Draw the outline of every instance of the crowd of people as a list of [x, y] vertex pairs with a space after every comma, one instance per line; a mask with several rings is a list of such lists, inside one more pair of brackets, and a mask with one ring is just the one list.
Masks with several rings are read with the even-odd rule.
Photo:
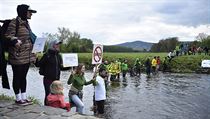
[[197, 53], [199, 55], [201, 55], [203, 53], [206, 55], [210, 55], [209, 52], [209, 48], [207, 46], [203, 47], [197, 47], [194, 45], [190, 47], [188, 44], [184, 43], [181, 44], [176, 46], [174, 50], [168, 53], [168, 57], [170, 60], [175, 57], [177, 56], [186, 55], [195, 55]]
[[99, 66], [99, 68], [105, 68], [108, 73], [108, 77], [111, 77], [106, 79], [110, 79], [110, 81], [119, 81], [120, 79], [120, 75], [122, 75], [122, 79], [123, 78], [125, 79], [127, 74], [129, 73], [131, 78], [135, 76], [140, 77], [142, 72], [145, 71], [146, 71], [147, 76], [150, 77], [150, 73], [152, 73], [154, 76], [160, 69], [161, 61], [160, 56], [154, 56], [154, 57], [152, 60], [149, 56], [145, 61], [143, 61], [138, 58], [136, 58], [134, 63], [133, 65], [129, 65], [127, 59], [123, 59], [119, 58], [118, 60], [114, 60], [109, 63], [108, 62], [107, 60], [103, 61]]
[[[32, 14], [37, 12], [36, 10], [32, 10], [29, 5], [22, 4], [17, 6], [17, 12], [18, 16], [12, 20], [8, 25], [8, 29], [6, 30], [5, 37], [9, 41], [6, 41], [10, 44], [8, 48], [8, 60], [12, 67], [13, 75], [13, 80], [12, 84], [15, 96], [15, 104], [19, 105], [23, 105], [23, 106], [32, 104], [32, 101], [27, 98], [27, 81], [26, 77], [31, 64], [35, 64], [39, 69], [39, 74], [43, 76], [43, 84], [45, 92], [44, 105], [51, 106], [57, 108], [61, 108], [70, 111], [71, 107], [75, 106], [77, 113], [84, 114], [84, 105], [82, 100], [83, 96], [83, 86], [86, 85], [93, 84], [95, 88], [94, 99], [96, 110], [96, 114], [103, 115], [104, 111], [104, 104], [106, 97], [105, 83], [104, 80], [107, 76], [107, 71], [103, 68], [97, 69], [93, 79], [87, 82], [84, 76], [85, 70], [85, 64], [80, 64], [76, 67], [74, 69], [70, 74], [67, 84], [71, 85], [71, 88], [69, 90], [69, 101], [65, 102], [64, 98], [63, 89], [63, 85], [60, 79], [60, 74], [62, 66], [62, 58], [59, 53], [59, 49], [61, 42], [58, 40], [51, 40], [48, 45], [48, 49], [46, 53], [42, 56], [40, 60], [37, 57], [35, 53], [32, 53], [32, 49], [36, 38], [31, 29], [29, 24], [28, 19], [31, 19]], [[4, 54], [2, 50], [5, 45], [1, 45], [1, 54]], [[6, 87], [9, 89], [9, 84], [7, 83]]]
[[[15, 103], [19, 105], [28, 105], [33, 103], [27, 97], [26, 89], [27, 83], [26, 77], [31, 63], [35, 64], [38, 67], [40, 67], [39, 73], [44, 76], [43, 79], [43, 84], [45, 91], [44, 105], [59, 108], [65, 109], [70, 112], [71, 107], [76, 107], [76, 111], [81, 114], [84, 114], [83, 91], [83, 86], [93, 84], [94, 87], [93, 106], [94, 113], [101, 117], [104, 113], [104, 105], [106, 98], [106, 94], [107, 86], [109, 82], [116, 81], [120, 81], [121, 75], [124, 79], [129, 72], [131, 77], [135, 76], [140, 77], [144, 67], [146, 72], [147, 77], [151, 77], [151, 73], [155, 76], [160, 69], [161, 61], [159, 56], [155, 56], [152, 60], [148, 57], [145, 62], [141, 62], [140, 58], [136, 58], [133, 66], [129, 66], [127, 59], [120, 59], [111, 61], [110, 64], [106, 59], [100, 64], [94, 66], [94, 73], [93, 77], [90, 81], [86, 81], [85, 76], [85, 64], [80, 64], [71, 71], [67, 84], [71, 86], [68, 94], [69, 98], [69, 102], [64, 102], [63, 85], [59, 80], [61, 72], [62, 64], [62, 58], [59, 53], [59, 47], [61, 43], [59, 40], [54, 40], [50, 41], [47, 52], [44, 54], [40, 60], [36, 56], [36, 54], [32, 53], [33, 44], [34, 42], [33, 35], [31, 35], [32, 31], [29, 24], [28, 19], [31, 19], [32, 13], [36, 13], [37, 11], [31, 9], [29, 5], [22, 4], [17, 6], [17, 18], [13, 19], [9, 25], [8, 29], [6, 33], [6, 37], [10, 39], [11, 45], [9, 48], [8, 53], [9, 54], [8, 59], [12, 67], [13, 75], [13, 84], [12, 84], [15, 96]], [[181, 55], [186, 53], [185, 46], [177, 46], [176, 49], [168, 54], [169, 62], [173, 57]], [[208, 54], [208, 48], [198, 48], [192, 47], [188, 52], [188, 54], [195, 54], [195, 50], [199, 53], [204, 50], [206, 55]], [[19, 25], [18, 32], [16, 32], [16, 22], [18, 19]]]

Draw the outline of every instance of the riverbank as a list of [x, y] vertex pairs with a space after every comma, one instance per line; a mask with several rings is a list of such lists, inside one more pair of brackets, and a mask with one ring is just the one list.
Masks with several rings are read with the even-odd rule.
[[[210, 55], [204, 55], [204, 53], [200, 55], [197, 54], [193, 55], [184, 55], [173, 58], [169, 63], [168, 58], [166, 62], [166, 67], [165, 71], [173, 73], [203, 73], [210, 74], [210, 68], [206, 69], [202, 68], [201, 65], [202, 60], [210, 60]], [[108, 61], [109, 62], [121, 59], [122, 60], [126, 59], [128, 62], [128, 67], [130, 68], [133, 66], [136, 59], [137, 58], [139, 58], [142, 64], [142, 65], [144, 65], [147, 57], [149, 57], [151, 61], [152, 60], [154, 56], [160, 56], [161, 61], [160, 70], [163, 70], [164, 65], [163, 64], [166, 56], [167, 58], [167, 53], [104, 53], [103, 59]], [[92, 66], [91, 61], [91, 53], [79, 53], [79, 62], [81, 62], [85, 63], [87, 68], [90, 69], [91, 69]], [[143, 66], [142, 68], [142, 72], [145, 72], [145, 67]]]
[[26, 106], [21, 106], [14, 103], [14, 101], [8, 100], [6, 100], [0, 99], [0, 118], [3, 119], [59, 119], [57, 118], [62, 119], [97, 119], [96, 117], [92, 116], [85, 115], [81, 115], [77, 113], [69, 112], [65, 112], [67, 111], [62, 109], [56, 108], [55, 108], [47, 106], [41, 106], [37, 104], [30, 105]]
[[166, 71], [176, 73], [203, 73], [210, 74], [210, 68], [202, 68], [201, 65], [202, 60], [210, 60], [210, 56], [208, 55], [199, 55], [195, 54], [197, 55], [187, 55], [179, 56], [174, 58], [169, 62], [166, 63], [167, 66]]
[[[171, 61], [166, 63], [167, 67], [165, 70], [168, 72], [175, 73], [203, 73], [210, 74], [210, 68], [208, 69], [203, 69], [201, 66], [202, 59], [203, 60], [210, 60], [210, 55], [204, 55], [204, 53], [200, 54], [202, 55], [195, 54], [197, 55], [184, 55], [173, 58]], [[121, 59], [122, 60], [126, 59], [128, 62], [128, 64], [129, 68], [133, 66], [136, 59], [137, 58], [139, 58], [142, 64], [144, 65], [144, 61], [145, 62], [147, 57], [148, 57], [152, 60], [153, 57], [156, 56], [160, 56], [161, 61], [161, 65], [160, 66], [162, 71], [163, 67], [163, 62], [165, 58], [166, 56], [167, 58], [167, 53], [104, 53], [103, 56], [103, 60], [107, 60], [109, 62]], [[83, 63], [85, 64], [87, 69], [90, 70], [94, 69], [93, 68], [93, 65], [91, 64], [92, 60], [92, 53], [78, 53], [78, 57], [79, 63]], [[42, 54], [38, 54], [38, 55], [39, 60], [42, 56]], [[141, 72], [145, 72], [145, 67], [143, 67]], [[71, 68], [69, 68], [64, 68], [64, 70], [67, 70]]]

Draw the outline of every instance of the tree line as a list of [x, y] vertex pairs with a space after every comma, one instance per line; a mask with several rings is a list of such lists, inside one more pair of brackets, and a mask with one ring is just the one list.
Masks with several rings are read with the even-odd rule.
[[[61, 29], [59, 26], [58, 31], [58, 32], [54, 34], [48, 33], [43, 33], [43, 37], [46, 37], [48, 40], [45, 45], [45, 52], [47, 48], [49, 40], [57, 39], [63, 42], [60, 46], [60, 48], [61, 52], [65, 53], [74, 52], [82, 53], [87, 52], [92, 52], [93, 44], [92, 40], [87, 38], [81, 38], [80, 34], [77, 32], [73, 32], [71, 31], [67, 28], [62, 27]], [[157, 43], [153, 44], [150, 50], [150, 52], [169, 52], [174, 50], [176, 46], [181, 44], [185, 42], [180, 42], [178, 37], [168, 37], [170, 38], [162, 39]], [[210, 35], [204, 34], [205, 33], [200, 33], [196, 38], [196, 40], [191, 42], [187, 42], [189, 48], [190, 47], [194, 46], [199, 47], [206, 47], [210, 48]], [[140, 52], [131, 48], [120, 46], [111, 45], [109, 46], [104, 46], [104, 51], [107, 52]], [[145, 52], [147, 51], [142, 51]]]
[[180, 46], [182, 44], [188, 44], [188, 48], [190, 48], [194, 46], [203, 48], [206, 47], [210, 48], [210, 35], [204, 34], [205, 33], [200, 33], [199, 35], [194, 38], [197, 40], [193, 41], [185, 42], [177, 40], [179, 39], [178, 37], [174, 37], [163, 39], [162, 39], [157, 43], [153, 44], [150, 50], [152, 52], [169, 52], [174, 50], [177, 45]]
[[[57, 39], [63, 42], [62, 43], [60, 46], [60, 51], [64, 53], [70, 52], [75, 53], [75, 52], [80, 53], [88, 52], [92, 52], [93, 47], [93, 43], [91, 39], [85, 38], [81, 38], [80, 34], [76, 32], [73, 32], [71, 31], [67, 28], [61, 27], [63, 28], [58, 28], [58, 33], [53, 34], [49, 33], [43, 33], [43, 37], [47, 38], [48, 39], [45, 45], [45, 52], [48, 46], [48, 43], [50, 40]], [[109, 52], [134, 52], [136, 51], [131, 48], [130, 48], [119, 46], [104, 46], [104, 51]]]

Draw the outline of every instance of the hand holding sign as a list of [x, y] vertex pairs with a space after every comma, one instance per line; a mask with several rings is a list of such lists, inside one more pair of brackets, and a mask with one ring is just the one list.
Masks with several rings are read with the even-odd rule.
[[92, 64], [100, 64], [102, 62], [103, 52], [103, 46], [98, 44], [94, 44], [93, 52], [92, 57]]
[[33, 48], [32, 53], [43, 52], [46, 40], [46, 38], [37, 38], [34, 44]]

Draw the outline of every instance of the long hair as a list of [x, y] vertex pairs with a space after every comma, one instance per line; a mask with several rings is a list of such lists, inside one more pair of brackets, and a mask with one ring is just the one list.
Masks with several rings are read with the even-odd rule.
[[85, 65], [83, 64], [79, 64], [76, 68], [76, 72], [75, 73], [80, 75], [84, 75], [84, 72], [82, 72], [82, 67]]
[[50, 90], [51, 94], [56, 94], [63, 95], [63, 84], [60, 82], [62, 81], [57, 80], [53, 81], [53, 82], [50, 86]]

